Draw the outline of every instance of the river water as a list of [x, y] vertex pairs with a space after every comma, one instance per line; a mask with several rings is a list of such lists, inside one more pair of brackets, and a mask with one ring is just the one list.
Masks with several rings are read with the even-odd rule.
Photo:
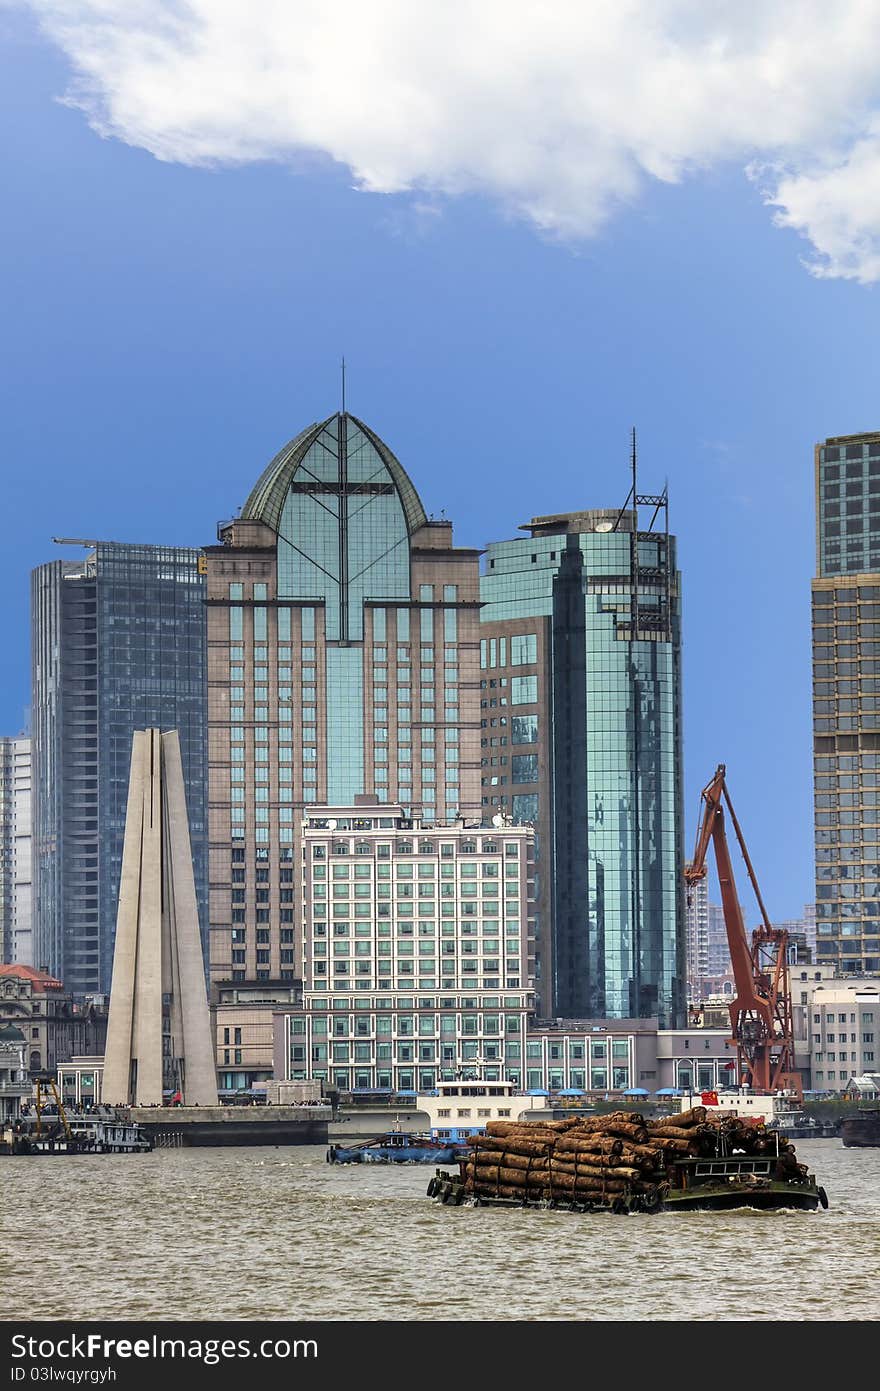
[[432, 1166], [330, 1166], [323, 1146], [161, 1150], [144, 1155], [1, 1159], [0, 1164], [0, 1319], [505, 1320], [874, 1320], [880, 1317], [880, 1149], [845, 1149], [839, 1139], [797, 1141], [797, 1151], [830, 1195], [828, 1211], [700, 1213], [621, 1216], [439, 1207], [425, 1196]]

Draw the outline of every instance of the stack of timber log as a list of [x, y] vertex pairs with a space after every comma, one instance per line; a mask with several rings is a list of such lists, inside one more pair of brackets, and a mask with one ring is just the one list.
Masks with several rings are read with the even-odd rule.
[[710, 1118], [704, 1106], [680, 1114], [646, 1122], [641, 1113], [620, 1111], [601, 1116], [575, 1117], [557, 1121], [489, 1121], [485, 1134], [470, 1137], [471, 1154], [460, 1161], [460, 1173], [466, 1192], [479, 1196], [535, 1202], [565, 1200], [589, 1208], [652, 1210], [660, 1206], [669, 1187], [670, 1168], [683, 1157], [720, 1158], [736, 1153], [776, 1156], [779, 1147], [778, 1167], [791, 1176], [808, 1171], [796, 1162], [793, 1145], [762, 1127], [735, 1117]]

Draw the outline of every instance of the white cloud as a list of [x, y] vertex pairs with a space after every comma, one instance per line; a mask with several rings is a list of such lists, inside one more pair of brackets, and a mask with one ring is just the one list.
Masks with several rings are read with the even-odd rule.
[[159, 159], [203, 165], [269, 160], [299, 164], [305, 155], [322, 155], [349, 167], [359, 188], [384, 193], [414, 192], [421, 202], [439, 195], [484, 194], [549, 234], [573, 239], [593, 235], [652, 178], [673, 182], [724, 162], [760, 170], [766, 201], [777, 209], [773, 220], [806, 236], [814, 248], [813, 273], [867, 282], [880, 279], [880, 11], [877, 0], [580, 0], [232, 0], [24, 0], [68, 56], [76, 76], [66, 98], [83, 110], [96, 131], [150, 151]]

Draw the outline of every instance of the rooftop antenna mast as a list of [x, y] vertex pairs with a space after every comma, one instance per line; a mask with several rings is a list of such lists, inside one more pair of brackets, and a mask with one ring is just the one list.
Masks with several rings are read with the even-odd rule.
[[346, 407], [346, 367], [344, 355], [341, 360], [341, 390], [342, 412], [345, 415]]
[[630, 457], [632, 481], [630, 494], [633, 508], [630, 541], [631, 602], [629, 660], [632, 687], [633, 821], [633, 869], [631, 885], [631, 938], [633, 946], [632, 976], [636, 986], [632, 1009], [633, 1014], [640, 1015], [642, 936], [641, 864], [641, 719], [642, 690], [636, 648], [640, 626], [639, 603], [639, 500], [637, 484], [637, 452], [636, 429], [633, 425], [631, 432], [631, 446]]

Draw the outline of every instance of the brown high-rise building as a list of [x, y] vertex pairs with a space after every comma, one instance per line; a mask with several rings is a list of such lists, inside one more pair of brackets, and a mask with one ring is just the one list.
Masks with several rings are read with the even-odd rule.
[[846, 974], [875, 973], [880, 969], [880, 653], [880, 432], [828, 438], [815, 446], [815, 479], [817, 506], [817, 572], [812, 584], [816, 881], [816, 962]]
[[207, 549], [211, 979], [215, 981], [287, 983], [302, 976], [299, 836], [309, 804], [353, 805], [363, 796], [403, 808], [415, 818], [440, 822], [481, 815], [478, 551], [453, 547], [451, 522], [429, 520], [412, 483], [392, 451], [362, 422], [344, 412], [308, 427], [271, 460], [235, 520], [219, 526], [220, 545]]

